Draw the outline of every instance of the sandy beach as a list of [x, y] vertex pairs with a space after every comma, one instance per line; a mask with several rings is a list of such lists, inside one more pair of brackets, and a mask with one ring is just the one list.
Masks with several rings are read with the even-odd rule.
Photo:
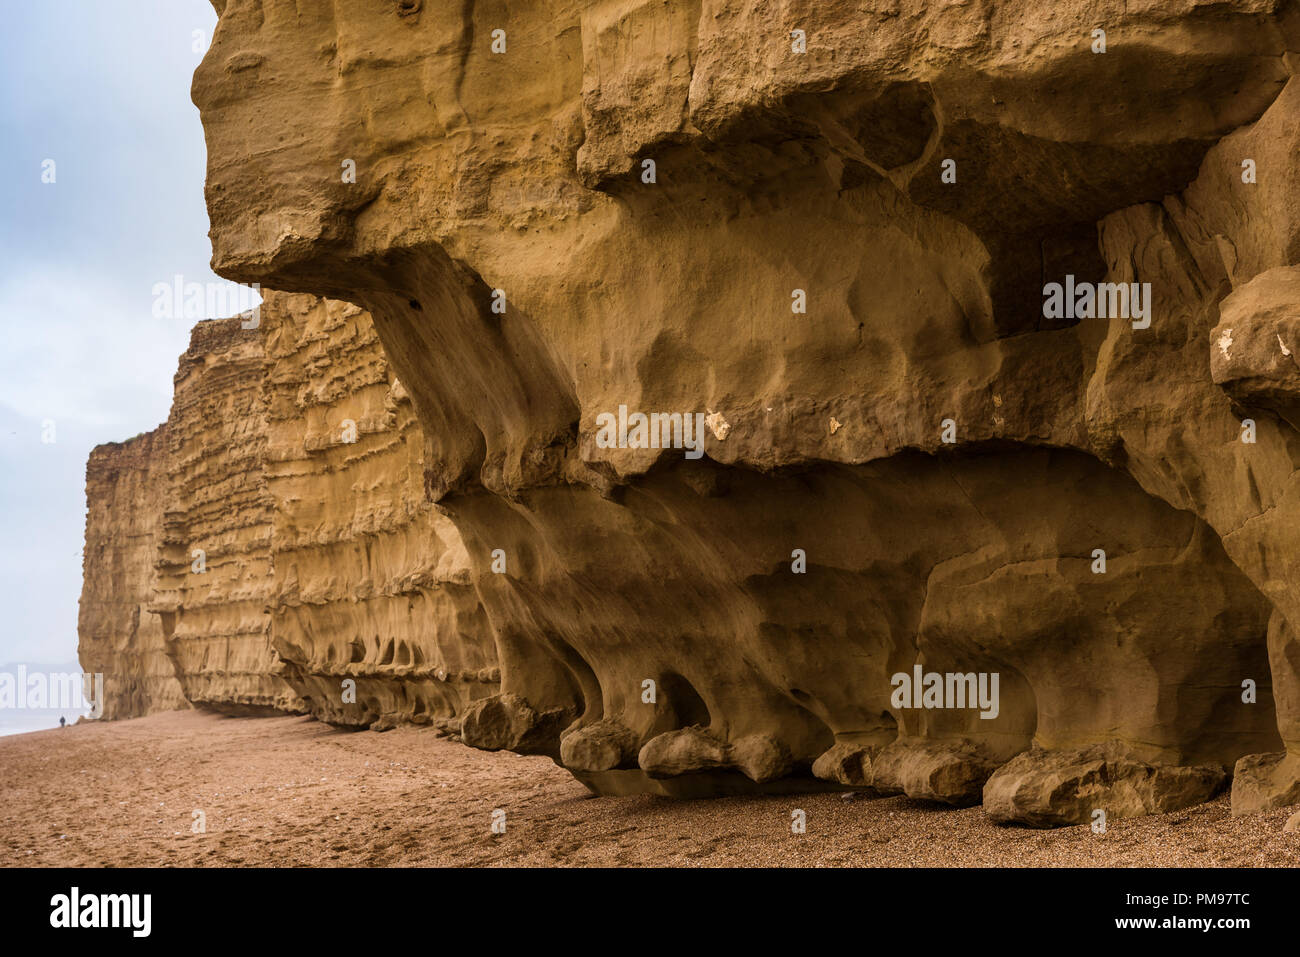
[[[978, 808], [954, 810], [901, 798], [847, 800], [837, 794], [679, 801], [648, 797], [596, 798], [549, 759], [476, 751], [425, 729], [405, 728], [382, 733], [338, 731], [306, 717], [228, 718], [191, 710], [0, 738], [0, 861], [9, 866], [177, 866], [334, 865], [543, 866], [1300, 866], [1300, 834], [1282, 833], [1288, 809], [1233, 819], [1226, 798], [1178, 813], [1112, 823], [1103, 836], [1080, 826], [1044, 832], [993, 825]], [[806, 812], [807, 833], [791, 834], [791, 810]], [[506, 833], [494, 836], [490, 825], [495, 809], [506, 812]], [[195, 811], [202, 811], [205, 833], [194, 833]]]

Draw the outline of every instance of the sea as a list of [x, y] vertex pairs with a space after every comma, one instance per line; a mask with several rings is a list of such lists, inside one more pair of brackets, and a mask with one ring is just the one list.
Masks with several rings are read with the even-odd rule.
[[[61, 716], [70, 725], [75, 724], [78, 718], [89, 713], [89, 707], [80, 691], [71, 696], [66, 695], [57, 676], [80, 674], [80, 665], [75, 662], [51, 663], [23, 662], [11, 662], [0, 666], [0, 684], [5, 690], [0, 693], [0, 736], [5, 736], [59, 728]], [[35, 701], [29, 698], [28, 692], [34, 684], [44, 685], [44, 692]], [[24, 707], [25, 697], [30, 703], [44, 705], [55, 702], [63, 707]]]
[[0, 713], [0, 737], [5, 736], [59, 728], [59, 717], [65, 717], [69, 725], [74, 724], [79, 716], [87, 713], [85, 711], [23, 710], [2, 709]]

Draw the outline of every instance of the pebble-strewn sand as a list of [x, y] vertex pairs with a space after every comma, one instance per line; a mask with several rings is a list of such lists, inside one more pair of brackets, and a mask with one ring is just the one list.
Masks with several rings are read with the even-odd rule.
[[[596, 798], [548, 759], [478, 752], [424, 730], [346, 733], [306, 718], [225, 718], [197, 712], [173, 712], [142, 719], [95, 724], [0, 738], [0, 863], [11, 865], [856, 865], [902, 866], [1183, 865], [1300, 866], [1300, 834], [1283, 833], [1286, 809], [1233, 820], [1225, 798], [1193, 810], [1132, 821], [1114, 821], [1105, 836], [1081, 827], [1046, 832], [996, 827], [978, 809], [946, 810], [901, 798], [847, 800], [832, 794], [678, 802], [656, 798]], [[507, 812], [507, 834], [491, 835], [491, 814], [497, 807]], [[807, 834], [790, 833], [791, 809], [807, 814]], [[195, 808], [205, 812], [207, 833], [190, 833]]]

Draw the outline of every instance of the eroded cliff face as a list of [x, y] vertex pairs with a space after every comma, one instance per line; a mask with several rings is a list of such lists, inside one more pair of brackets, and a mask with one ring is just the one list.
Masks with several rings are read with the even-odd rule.
[[284, 665], [283, 675], [313, 714], [333, 723], [382, 729], [401, 723], [432, 723], [452, 731], [468, 702], [496, 692], [499, 678], [491, 629], [471, 578], [471, 563], [456, 528], [424, 494], [424, 438], [403, 385], [392, 377], [369, 316], [353, 304], [270, 292], [260, 312], [266, 352], [264, 385], [267, 425], [265, 461], [274, 583], [270, 603], [272, 644]]
[[[809, 778], [986, 807], [997, 819], [1047, 825], [1182, 806], [1213, 795], [1232, 770], [1236, 811], [1300, 801], [1300, 446], [1294, 317], [1300, 258], [1300, 9], [1295, 2], [1004, 3], [610, 2], [475, 3], [451, 12], [417, 0], [344, 0], [311, 12], [288, 0], [229, 0], [192, 89], [207, 131], [214, 268], [229, 278], [352, 301], [367, 310], [424, 432], [424, 485], [458, 535], [500, 660], [501, 692], [469, 707], [463, 737], [478, 746], [550, 753], [597, 789], [699, 793]], [[923, 673], [999, 675], [997, 716], [894, 694], [918, 665]], [[606, 441], [618, 411], [708, 416], [698, 459], [646, 437]], [[1061, 309], [1047, 303], [1051, 283], [1072, 291]]]
[[235, 318], [200, 322], [192, 332], [190, 346], [181, 357], [175, 378], [173, 406], [167, 423], [167, 488], [163, 503], [162, 534], [149, 610], [157, 615], [188, 701], [237, 715], [302, 710], [301, 703], [280, 674], [282, 664], [271, 645], [269, 603], [274, 586], [271, 547], [271, 503], [264, 470], [267, 442], [267, 415], [263, 384], [264, 351], [259, 330], [243, 328], [249, 320]]
[[[89, 670], [107, 671], [108, 717], [127, 717], [192, 703], [229, 713], [307, 712], [337, 725], [382, 729], [401, 724], [431, 724], [452, 735], [470, 702], [497, 693], [499, 680], [492, 629], [472, 581], [467, 552], [455, 526], [425, 494], [425, 439], [402, 384], [392, 376], [368, 314], [347, 303], [267, 291], [259, 314], [199, 323], [178, 366], [172, 415], [159, 430], [129, 443], [99, 447], [89, 463], [86, 593], [82, 609], [82, 657]], [[141, 686], [140, 671], [164, 666], [172, 682], [167, 691]]]
[[83, 557], [83, 584], [78, 623], [80, 660], [85, 673], [104, 675], [102, 718], [115, 719], [189, 707], [166, 649], [160, 620], [147, 611], [162, 521], [159, 503], [167, 486], [166, 457], [168, 438], [166, 426], [124, 442], [100, 445], [91, 452], [86, 471], [88, 509]]

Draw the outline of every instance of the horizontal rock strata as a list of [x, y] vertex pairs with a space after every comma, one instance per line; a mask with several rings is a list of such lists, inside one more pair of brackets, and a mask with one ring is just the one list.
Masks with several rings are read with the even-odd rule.
[[271, 644], [268, 605], [274, 588], [270, 537], [271, 504], [264, 472], [267, 439], [265, 399], [262, 392], [263, 348], [259, 330], [245, 328], [251, 321], [238, 317], [199, 323], [175, 375], [175, 397], [168, 421], [167, 484], [159, 552], [150, 610], [159, 616], [167, 646], [189, 701], [238, 715], [301, 710], [301, 701], [280, 675], [281, 663]]
[[425, 495], [424, 438], [401, 383], [391, 377], [368, 315], [346, 303], [269, 292], [257, 314], [198, 324], [176, 378], [176, 397], [169, 421], [134, 451], [131, 461], [154, 482], [148, 489], [117, 490], [98, 481], [101, 460], [120, 461], [116, 446], [103, 446], [92, 456], [88, 492], [92, 515], [88, 541], [118, 548], [127, 531], [116, 526], [100, 529], [96, 516], [111, 511], [151, 533], [147, 541], [130, 539], [137, 562], [125, 568], [87, 564], [87, 590], [138, 597], [145, 606], [142, 628], [130, 627], [88, 603], [83, 607], [82, 646], [88, 661], [101, 643], [96, 628], [129, 654], [153, 654], [179, 682], [169, 700], [157, 703], [124, 692], [115, 695], [112, 716], [131, 716], [187, 702], [234, 714], [305, 711], [334, 724], [382, 729], [405, 723], [430, 724], [455, 734], [466, 705], [497, 690], [499, 675], [489, 624], [471, 583], [466, 551], [454, 526]]
[[167, 487], [168, 429], [164, 426], [124, 442], [101, 445], [91, 452], [86, 471], [88, 513], [83, 558], [83, 583], [78, 622], [80, 661], [85, 673], [103, 675], [102, 719], [132, 717], [189, 706], [166, 648], [160, 618], [147, 612], [163, 516], [159, 506]]
[[[264, 383], [267, 411], [266, 483], [270, 502], [270, 534], [274, 584], [270, 602], [272, 643], [284, 666], [283, 675], [314, 715], [341, 725], [383, 728], [402, 723], [434, 723], [448, 728], [471, 700], [495, 691], [499, 680], [488, 618], [477, 597], [465, 548], [455, 527], [425, 496], [424, 439], [403, 385], [392, 376], [368, 315], [347, 303], [270, 293], [260, 311], [266, 354]], [[353, 682], [345, 701], [343, 681]]]

